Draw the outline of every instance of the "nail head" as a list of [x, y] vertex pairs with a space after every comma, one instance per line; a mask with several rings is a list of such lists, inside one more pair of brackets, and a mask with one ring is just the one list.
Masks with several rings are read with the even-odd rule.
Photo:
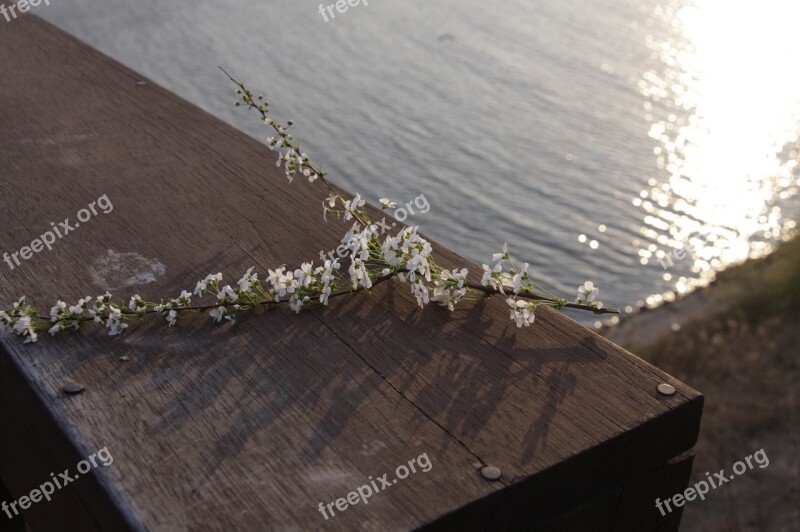
[[675, 395], [676, 391], [675, 387], [667, 383], [659, 384], [657, 388], [659, 393], [663, 395], [670, 396]]
[[81, 385], [77, 383], [72, 382], [67, 384], [63, 387], [63, 391], [67, 394], [71, 395], [75, 395], [83, 392], [85, 388]]
[[147, 85], [147, 82], [143, 80], [138, 80], [136, 83], [136, 85], [141, 86]]
[[496, 480], [500, 478], [502, 474], [500, 470], [496, 467], [486, 465], [481, 470], [481, 474], [485, 479], [490, 480]]

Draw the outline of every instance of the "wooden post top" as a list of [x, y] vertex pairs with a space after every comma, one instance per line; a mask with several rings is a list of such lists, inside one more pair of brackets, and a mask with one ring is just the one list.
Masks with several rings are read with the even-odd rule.
[[[516, 329], [501, 298], [463, 303], [452, 313], [435, 305], [420, 311], [406, 284], [391, 280], [367, 295], [338, 298], [329, 308], [293, 315], [288, 308], [253, 314], [226, 328], [200, 318], [172, 328], [155, 316], [113, 339], [99, 330], [43, 338], [30, 346], [5, 333], [0, 338], [0, 398], [15, 426], [4, 425], [5, 449], [22, 454], [3, 456], [0, 470], [11, 490], [25, 493], [104, 446], [113, 456], [113, 464], [95, 470], [29, 510], [30, 523], [45, 522], [62, 507], [82, 529], [354, 529], [397, 530], [421, 527], [447, 515], [488, 528], [514, 497], [525, 497], [527, 522], [541, 522], [590, 500], [691, 448], [698, 434], [702, 395], [558, 313], [543, 309], [530, 329]], [[0, 20], [0, 180], [0, 252], [15, 252], [49, 229], [105, 195], [114, 210], [96, 215], [13, 269], [0, 262], [0, 306], [7, 307], [23, 293], [42, 311], [60, 299], [71, 302], [110, 290], [120, 299], [140, 293], [146, 300], [176, 295], [209, 273], [222, 272], [232, 283], [251, 265], [262, 273], [283, 263], [294, 266], [338, 245], [347, 225], [320, 219], [323, 189], [297, 178], [290, 186], [262, 144], [151, 82], [137, 83], [142, 77], [36, 17], [27, 14], [9, 23]], [[347, 494], [425, 453], [432, 464], [325, 521], [318, 508]], [[437, 245], [442, 263], [473, 265]], [[479, 471], [486, 464], [501, 470], [499, 480], [486, 480]], [[62, 388], [71, 381], [86, 387], [79, 395], [66, 395]], [[678, 391], [669, 397], [656, 390], [664, 382]], [[365, 183], [360, 193], [380, 196]]]

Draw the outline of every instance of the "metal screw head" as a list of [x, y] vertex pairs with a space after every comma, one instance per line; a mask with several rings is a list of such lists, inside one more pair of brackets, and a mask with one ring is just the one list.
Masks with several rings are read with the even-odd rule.
[[657, 391], [663, 395], [670, 396], [675, 395], [676, 391], [675, 387], [667, 383], [658, 384]]
[[481, 468], [481, 474], [485, 479], [490, 480], [496, 480], [500, 478], [502, 474], [500, 470], [496, 467], [487, 465]]
[[63, 387], [63, 391], [67, 394], [71, 395], [75, 395], [83, 392], [85, 388], [81, 385], [77, 383], [72, 382], [67, 384]]

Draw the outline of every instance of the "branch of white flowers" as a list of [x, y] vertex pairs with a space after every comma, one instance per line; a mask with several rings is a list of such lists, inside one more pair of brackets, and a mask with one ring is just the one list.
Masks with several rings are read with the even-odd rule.
[[[529, 264], [517, 265], [512, 260], [505, 244], [501, 253], [493, 254], [494, 266], [483, 265], [481, 284], [467, 282], [468, 269], [448, 270], [435, 263], [431, 243], [419, 235], [416, 227], [405, 227], [395, 235], [378, 238], [389, 228], [384, 223], [374, 224], [365, 209], [365, 201], [357, 194], [348, 200], [338, 194], [325, 178], [325, 173], [304, 154], [287, 130], [291, 122], [285, 127], [269, 118], [269, 102], [257, 103], [253, 93], [219, 67], [238, 87], [237, 92], [248, 107], [258, 109], [265, 123], [275, 130], [281, 139], [268, 139], [269, 148], [279, 150], [278, 167], [283, 163], [290, 183], [298, 170], [312, 181], [319, 179], [328, 185], [329, 195], [323, 203], [324, 213], [332, 212], [346, 221], [357, 220], [341, 241], [347, 261], [349, 278], [341, 273], [339, 259], [326, 260], [315, 269], [312, 262], [305, 262], [296, 270], [286, 270], [285, 265], [270, 271], [264, 286], [250, 267], [234, 288], [229, 285], [221, 286], [222, 273], [213, 274], [198, 282], [194, 292], [196, 296], [212, 295], [217, 297], [216, 304], [200, 305], [192, 304], [192, 294], [185, 290], [178, 297], [157, 303], [144, 301], [137, 293], [126, 306], [112, 302], [110, 292], [96, 298], [86, 297], [71, 306], [60, 300], [50, 309], [50, 320], [39, 316], [37, 310], [22, 297], [7, 311], [0, 310], [0, 326], [24, 338], [26, 343], [37, 342], [37, 331], [49, 327], [48, 332], [53, 335], [68, 329], [78, 330], [88, 321], [105, 326], [113, 337], [129, 327], [125, 320], [142, 319], [149, 314], [161, 314], [171, 327], [189, 313], [206, 312], [216, 322], [236, 320], [236, 314], [260, 307], [287, 303], [296, 312], [328, 304], [329, 299], [368, 290], [395, 277], [409, 284], [420, 308], [433, 301], [452, 310], [460, 301], [471, 298], [470, 291], [479, 293], [484, 297], [499, 294], [506, 295], [511, 317], [519, 327], [532, 326], [538, 305], [593, 311], [597, 314], [619, 313], [618, 309], [606, 308], [597, 298], [599, 289], [588, 281], [579, 288], [575, 302], [570, 303], [541, 287], [528, 272]], [[381, 209], [393, 208], [397, 204], [381, 197]]]

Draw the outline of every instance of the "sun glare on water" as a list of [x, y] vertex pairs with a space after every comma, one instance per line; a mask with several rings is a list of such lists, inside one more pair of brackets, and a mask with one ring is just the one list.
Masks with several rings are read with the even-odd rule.
[[[795, 196], [800, 188], [798, 125], [800, 121], [800, 41], [797, 37], [797, 22], [800, 18], [800, 1], [770, 0], [756, 3], [699, 0], [660, 4], [650, 23], [668, 27], [669, 39], [648, 37], [648, 43], [659, 66], [644, 73], [638, 85], [650, 125], [649, 135], [655, 141], [654, 154], [660, 174], [632, 203], [644, 211], [639, 253], [642, 264], [651, 264], [678, 249], [689, 248], [684, 265], [686, 276], [665, 275], [679, 294], [706, 283], [724, 266], [768, 252], [796, 226], [793, 220], [785, 219], [779, 204]], [[651, 296], [646, 303], [655, 304], [661, 296]]]

